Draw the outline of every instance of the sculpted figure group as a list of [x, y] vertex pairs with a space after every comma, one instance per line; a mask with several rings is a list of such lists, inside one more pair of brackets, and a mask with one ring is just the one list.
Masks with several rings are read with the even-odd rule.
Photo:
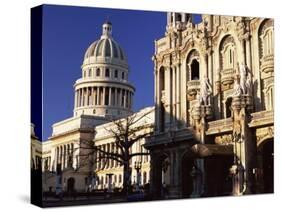
[[247, 94], [251, 95], [252, 91], [252, 75], [248, 67], [243, 63], [241, 63], [239, 67], [239, 74], [240, 75], [236, 76], [234, 84], [234, 91], [232, 95], [233, 97], [237, 96], [241, 96], [243, 94]]

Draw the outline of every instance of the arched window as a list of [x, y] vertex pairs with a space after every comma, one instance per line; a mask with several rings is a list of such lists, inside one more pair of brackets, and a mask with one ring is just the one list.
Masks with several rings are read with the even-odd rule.
[[220, 62], [221, 70], [223, 70], [234, 69], [236, 65], [237, 61], [236, 50], [236, 46], [233, 37], [230, 35], [226, 35], [222, 40], [220, 44]]
[[100, 75], [100, 71], [99, 67], [96, 71], [96, 76], [99, 77]]
[[125, 73], [123, 71], [122, 73], [122, 79], [126, 78], [125, 77]]
[[114, 75], [115, 78], [118, 78], [118, 70], [115, 70]]
[[273, 21], [270, 19], [265, 21], [261, 24], [259, 31], [260, 43], [260, 48], [262, 49], [261, 53], [261, 57], [265, 57], [273, 54]]
[[221, 62], [222, 68], [223, 70], [232, 69], [235, 67], [236, 61], [235, 46], [233, 42], [229, 42], [229, 43], [224, 44], [223, 48], [221, 50]]
[[199, 80], [200, 78], [199, 66], [199, 62], [195, 59], [193, 59], [191, 65], [191, 80]]
[[193, 49], [188, 55], [186, 62], [187, 72], [186, 70], [187, 76], [187, 82], [191, 80], [199, 80], [200, 78], [200, 61], [199, 52], [195, 49]]
[[92, 73], [92, 70], [90, 68], [88, 72], [88, 77], [91, 77]]

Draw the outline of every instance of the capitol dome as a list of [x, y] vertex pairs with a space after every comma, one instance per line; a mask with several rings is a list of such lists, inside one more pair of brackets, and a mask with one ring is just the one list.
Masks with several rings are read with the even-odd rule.
[[134, 86], [128, 81], [129, 68], [125, 54], [117, 42], [112, 38], [112, 25], [109, 21], [102, 25], [102, 34], [99, 40], [94, 41], [88, 48], [85, 53], [81, 68], [82, 70], [82, 77], [76, 81], [74, 85], [75, 91], [75, 97], [74, 116], [85, 115], [92, 115], [101, 117], [120, 118], [131, 114], [132, 110], [133, 98], [135, 90]]
[[122, 64], [126, 66], [127, 64], [127, 60], [125, 54], [120, 46], [112, 37], [112, 24], [109, 22], [107, 22], [103, 24], [103, 32], [99, 40], [95, 41], [90, 45], [86, 51], [84, 56], [84, 60], [83, 64], [85, 64], [99, 62], [102, 60], [106, 60], [107, 64], [109, 62], [115, 64]]

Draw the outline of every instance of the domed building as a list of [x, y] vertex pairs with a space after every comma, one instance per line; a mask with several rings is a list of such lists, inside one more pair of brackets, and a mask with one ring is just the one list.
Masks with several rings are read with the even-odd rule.
[[[109, 21], [102, 25], [102, 34], [100, 38], [92, 43], [86, 50], [81, 68], [83, 76], [74, 83], [75, 97], [73, 116], [69, 118], [62, 120], [52, 125], [52, 134], [47, 141], [41, 143], [35, 139], [34, 133], [32, 133], [32, 158], [31, 162], [32, 166], [43, 171], [43, 191], [64, 192], [75, 190], [81, 192], [86, 192], [90, 185], [95, 189], [105, 189], [112, 185], [112, 188], [121, 188], [123, 180], [123, 166], [112, 159], [102, 160], [93, 164], [89, 162], [89, 153], [86, 145], [90, 142], [104, 151], [117, 151], [118, 149], [115, 143], [115, 137], [105, 129], [113, 129], [117, 126], [113, 120], [120, 121], [123, 125], [124, 118], [131, 115], [136, 118], [135, 127], [141, 128], [144, 124], [143, 131], [137, 131], [141, 134], [153, 129], [154, 119], [154, 107], [148, 107], [136, 112], [132, 112], [133, 100], [135, 89], [128, 81], [129, 69], [127, 59], [124, 52], [120, 46], [112, 37], [112, 25]], [[145, 184], [149, 182], [149, 157], [142, 156], [142, 167], [140, 171], [143, 177], [140, 184]], [[143, 146], [145, 139], [144, 137], [133, 144], [130, 152], [147, 152]], [[137, 178], [138, 173], [134, 169], [132, 172], [132, 181]], [[141, 155], [131, 160], [131, 169], [136, 160], [140, 161]], [[111, 182], [109, 182], [109, 174], [112, 174]]]
[[93, 42], [88, 48], [85, 54], [83, 63], [81, 67], [82, 69], [82, 78], [77, 80], [74, 86], [75, 90], [75, 99], [74, 116], [78, 116], [82, 114], [99, 116], [109, 118], [118, 118], [126, 116], [132, 113], [132, 102], [135, 89], [133, 85], [128, 82], [129, 68], [125, 54], [119, 44], [112, 38], [112, 24], [109, 22], [105, 22], [102, 27], [102, 34], [99, 40]]

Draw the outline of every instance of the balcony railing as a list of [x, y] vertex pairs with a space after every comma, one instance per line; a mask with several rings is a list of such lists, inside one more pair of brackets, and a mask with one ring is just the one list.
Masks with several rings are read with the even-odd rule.
[[225, 69], [221, 71], [221, 78], [222, 84], [226, 85], [227, 84], [232, 84], [234, 80], [235, 70], [234, 68], [227, 68], [229, 69]]
[[261, 71], [265, 73], [273, 72], [274, 70], [274, 56], [275, 55], [272, 54], [264, 56], [261, 60]]
[[190, 80], [192, 81], [188, 81], [187, 84], [187, 90], [190, 91], [195, 90], [199, 90], [200, 88], [200, 80]]

